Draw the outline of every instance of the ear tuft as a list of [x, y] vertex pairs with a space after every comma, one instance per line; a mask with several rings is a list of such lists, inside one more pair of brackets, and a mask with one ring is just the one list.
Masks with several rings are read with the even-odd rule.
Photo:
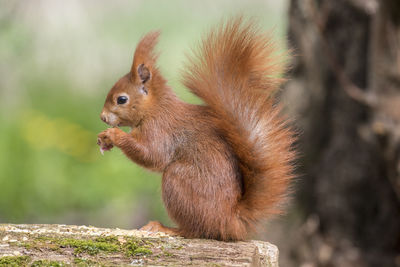
[[138, 67], [137, 72], [141, 81], [143, 84], [147, 82], [151, 77], [151, 74], [149, 70], [144, 64], [140, 64]]
[[158, 55], [154, 50], [157, 43], [160, 32], [156, 31], [155, 32], [151, 32], [146, 35], [141, 39], [136, 48], [134, 56], [133, 63], [131, 68], [132, 80], [136, 82], [140, 82], [144, 83], [145, 82], [155, 75], [156, 66], [156, 62], [158, 57]]

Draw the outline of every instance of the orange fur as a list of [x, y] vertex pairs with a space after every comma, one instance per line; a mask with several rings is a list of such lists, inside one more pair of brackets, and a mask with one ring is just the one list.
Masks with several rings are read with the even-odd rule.
[[[200, 106], [187, 104], [178, 100], [157, 69], [156, 64], [157, 57], [153, 50], [159, 33], [150, 33], [141, 40], [136, 50], [131, 71], [117, 82], [108, 94], [101, 118], [112, 126], [125, 125], [133, 127], [132, 132], [128, 134], [114, 127], [99, 134], [99, 145], [108, 148], [116, 145], [133, 161], [145, 167], [163, 173], [162, 184], [163, 199], [170, 217], [179, 225], [177, 229], [165, 227], [154, 222], [145, 229], [157, 229], [189, 237], [210, 238], [222, 240], [244, 240], [260, 221], [281, 211], [280, 206], [285, 200], [289, 183], [292, 178], [294, 153], [291, 147], [294, 141], [292, 132], [280, 114], [280, 105], [275, 103], [274, 94], [283, 80], [279, 77], [284, 69], [281, 57], [276, 55], [275, 45], [269, 35], [260, 32], [254, 24], [240, 18], [229, 21], [209, 34], [196, 54], [190, 57], [184, 76], [184, 84], [206, 103]], [[126, 94], [130, 101], [124, 105], [115, 103], [121, 94]]]

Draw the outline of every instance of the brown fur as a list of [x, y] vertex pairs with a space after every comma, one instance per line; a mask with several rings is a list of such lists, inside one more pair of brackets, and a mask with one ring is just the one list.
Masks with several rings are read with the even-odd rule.
[[[184, 84], [195, 94], [205, 101], [205, 105], [192, 105], [181, 102], [167, 85], [156, 66], [157, 55], [153, 52], [159, 33], [151, 33], [145, 36], [137, 46], [131, 71], [117, 82], [108, 94], [101, 118], [112, 126], [123, 125], [134, 127], [129, 135], [118, 128], [111, 128], [99, 134], [99, 144], [106, 149], [116, 145], [133, 161], [145, 167], [162, 173], [162, 193], [164, 202], [170, 216], [178, 225], [178, 229], [168, 228], [153, 221], [143, 229], [159, 230], [195, 238], [211, 238], [221, 240], [243, 240], [262, 219], [280, 212], [279, 205], [284, 201], [292, 174], [294, 153], [291, 148], [294, 136], [280, 115], [280, 106], [274, 103], [274, 93], [283, 79], [278, 78], [284, 67], [280, 58], [275, 56], [274, 44], [269, 36], [260, 32], [251, 22], [247, 23], [240, 18], [230, 21], [210, 33], [196, 54], [189, 58], [189, 64], [184, 75]], [[118, 105], [115, 100], [125, 92], [130, 98], [128, 104]]]

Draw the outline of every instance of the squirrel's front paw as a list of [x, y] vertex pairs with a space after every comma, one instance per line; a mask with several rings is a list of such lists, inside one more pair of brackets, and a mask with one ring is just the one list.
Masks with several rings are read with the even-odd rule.
[[121, 129], [117, 128], [109, 128], [99, 134], [98, 135], [97, 143], [100, 147], [100, 150], [103, 155], [103, 151], [108, 151], [112, 149], [114, 145], [117, 145], [121, 135], [125, 133]]

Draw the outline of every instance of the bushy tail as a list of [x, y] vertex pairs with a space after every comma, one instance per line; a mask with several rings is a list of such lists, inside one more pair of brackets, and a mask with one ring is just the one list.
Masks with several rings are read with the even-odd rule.
[[254, 227], [256, 223], [272, 214], [280, 213], [280, 205], [286, 198], [289, 183], [292, 177], [294, 153], [291, 147], [294, 140], [293, 133], [287, 126], [280, 113], [281, 109], [280, 105], [275, 103], [274, 94], [282, 81], [281, 75], [284, 69], [285, 55], [277, 54], [276, 47], [269, 34], [261, 33], [252, 21], [244, 21], [241, 17], [229, 21], [219, 28], [211, 32], [202, 42], [198, 51], [191, 56], [184, 77], [184, 83], [191, 91], [202, 99], [221, 120], [218, 121], [222, 133], [233, 149], [238, 158], [244, 184], [244, 194], [238, 205], [238, 212], [241, 219], [249, 228]]

